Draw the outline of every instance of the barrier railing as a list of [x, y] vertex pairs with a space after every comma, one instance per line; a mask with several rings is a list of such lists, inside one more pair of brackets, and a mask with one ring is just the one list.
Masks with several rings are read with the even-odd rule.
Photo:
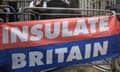
[[21, 21], [26, 20], [25, 16], [26, 17], [26, 14], [29, 18], [28, 18], [27, 19], [31, 20], [29, 19], [31, 17], [29, 17], [30, 15], [34, 17], [36, 19], [34, 14], [30, 13], [26, 13], [16, 12], [16, 11], [12, 6], [6, 5], [0, 5], [0, 7], [4, 10], [6, 8], [8, 8], [12, 11], [8, 12], [3, 11], [5, 12], [0, 12], [0, 15], [4, 15], [5, 19], [5, 22], [9, 22], [9, 15], [10, 15], [14, 16], [12, 17], [14, 22], [15, 21]]
[[30, 16], [32, 16], [36, 19], [37, 19], [35, 15], [31, 13], [21, 13], [19, 12], [17, 13], [18, 21], [30, 20]]
[[[54, 16], [59, 15], [61, 19], [62, 16], [62, 18], [67, 17], [79, 17], [88, 16], [86, 17], [90, 16], [105, 15], [115, 15], [116, 13], [112, 11], [108, 10], [104, 10], [94, 9], [86, 9], [72, 8], [49, 8], [35, 7], [33, 8], [27, 7], [23, 8], [22, 8], [21, 12], [18, 12], [18, 13], [14, 11], [14, 10], [13, 8], [13, 13], [0, 13], [3, 14], [13, 14], [14, 16], [14, 21], [18, 21], [17, 20], [16, 16], [17, 18], [16, 14], [17, 15], [23, 16], [19, 18], [22, 18], [19, 20], [25, 20], [27, 19], [23, 19], [24, 15], [28, 15], [28, 18], [30, 21], [29, 17], [31, 17], [31, 15], [35, 18], [33, 19], [37, 19], [36, 15], [36, 13], [38, 17], [39, 15], [38, 19], [41, 19], [41, 17], [39, 16], [43, 15], [52, 16], [53, 14], [55, 19], [56, 17]], [[100, 64], [87, 64], [85, 65], [92, 65], [96, 66]], [[38, 10], [42, 11], [43, 13], [36, 12], [36, 10]], [[61, 13], [59, 11], [66, 11]], [[47, 13], [48, 10], [50, 10], [51, 12], [49, 12]], [[10, 7], [8, 6], [2, 6], [5, 7]], [[53, 12], [52, 11], [54, 11], [54, 10], [58, 12]], [[46, 12], [45, 14], [44, 12], [45, 10]], [[105, 65], [103, 64], [101, 64], [101, 65]], [[111, 65], [110, 63], [109, 65]]]
[[[113, 11], [100, 9], [87, 9], [73, 8], [60, 8], [46, 7], [48, 8], [40, 7], [31, 7], [33, 8], [29, 7], [24, 7], [26, 8], [22, 8], [21, 13], [29, 13], [35, 14], [38, 16], [44, 15], [43, 16], [47, 18], [43, 18], [43, 19], [59, 18], [74, 17], [85, 17], [92, 16], [107, 15], [111, 15], [115, 14]], [[37, 19], [42, 19], [42, 18], [38, 17], [40, 18]]]
[[[74, 17], [86, 17], [91, 16], [106, 15], [110, 15], [115, 14], [113, 11], [100, 9], [87, 9], [73, 8], [57, 8], [49, 7], [45, 8], [41, 7], [31, 7], [33, 8], [29, 7], [22, 8], [21, 12], [16, 12], [16, 11], [13, 7], [6, 5], [0, 5], [0, 7], [7, 8], [9, 8], [13, 11], [9, 13], [5, 12], [0, 14], [9, 15], [13, 15], [14, 17], [13, 16], [13, 21], [17, 21], [18, 18], [18, 21], [23, 20], [30, 20], [31, 19], [31, 15], [34, 19], [34, 20], [38, 19], [42, 19], [40, 16], [42, 15], [46, 17], [46, 18], [43, 19], [59, 18]], [[21, 17], [18, 17], [18, 14], [20, 16], [21, 14]], [[39, 11], [36, 11], [37, 10]], [[39, 12], [40, 11], [42, 12]], [[26, 15], [28, 16], [25, 16]]]
[[12, 6], [6, 5], [0, 5], [0, 8], [1, 6], [4, 10], [4, 8], [8, 8], [12, 10], [12, 12], [11, 13], [3, 12], [5, 13], [0, 13], [0, 14], [4, 14], [7, 15], [12, 13], [14, 17], [13, 18], [14, 21], [17, 21], [16, 11]]
[[98, 9], [86, 9], [74, 8], [63, 8], [51, 7], [45, 7], [47, 8], [41, 7], [25, 7], [24, 9], [23, 7], [23, 12], [27, 9], [37, 9], [46, 10], [44, 9], [49, 10], [68, 10], [81, 11], [89, 11], [96, 12], [94, 11], [98, 12], [102, 11], [100, 12], [106, 12], [114, 14], [113, 13], [111, 10]]

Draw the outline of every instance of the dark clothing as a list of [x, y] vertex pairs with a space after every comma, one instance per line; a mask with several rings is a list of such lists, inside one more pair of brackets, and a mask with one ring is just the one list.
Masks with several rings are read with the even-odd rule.
[[[8, 13], [13, 13], [13, 11], [9, 8], [2, 8], [0, 6], [0, 12], [4, 14], [0, 14], [0, 18], [1, 18], [6, 22], [13, 22], [14, 20], [14, 15], [12, 14], [7, 14]], [[7, 11], [7, 9], [11, 10], [10, 11], [10, 12]], [[6, 13], [6, 14], [5, 14], [5, 13]]]
[[[68, 4], [67, 4], [61, 0], [52, 0], [47, 3], [47, 7], [55, 7], [64, 8], [68, 8]], [[46, 12], [51, 13], [65, 13], [67, 11], [63, 10], [49, 10]], [[64, 18], [66, 16], [62, 15], [64, 16], [60, 15], [50, 15], [46, 18], [50, 19], [55, 18]]]
[[[34, 5], [37, 7], [42, 7], [44, 2], [44, 0], [41, 0], [41, 3], [38, 5]], [[36, 0], [33, 1], [36, 2]]]
[[[34, 16], [33, 15], [31, 15], [31, 20], [36, 20], [37, 19], [38, 20], [38, 19], [45, 19], [46, 17], [44, 15], [40, 15], [41, 13], [45, 13], [47, 11], [37, 10], [37, 9], [36, 10], [32, 10], [32, 12], [30, 12], [34, 14]], [[35, 5], [35, 7], [43, 7], [44, 0], [41, 0], [41, 1], [39, 5], [35, 5], [36, 0], [33, 0], [33, 3]], [[34, 17], [35, 16], [35, 17]]]
[[7, 68], [3, 66], [4, 67], [0, 67], [0, 72], [7, 72]]
[[[118, 4], [110, 6], [106, 9], [114, 11], [117, 13], [120, 13], [120, 5]], [[120, 22], [120, 16], [118, 14], [117, 17]]]
[[[47, 19], [60, 18], [65, 18], [67, 16], [63, 15], [41, 15], [40, 14], [41, 14], [44, 13], [49, 13], [47, 14], [54, 13], [66, 13], [68, 11], [64, 10], [53, 10], [49, 9], [49, 10], [42, 11], [38, 10], [35, 10], [33, 11], [37, 12], [38, 14], [39, 12], [40, 18], [41, 19]], [[55, 7], [64, 8], [68, 8], [68, 4], [61, 0], [51, 0], [47, 2], [47, 7]], [[41, 5], [35, 6], [38, 7], [42, 7], [44, 2], [41, 2]], [[36, 15], [37, 15], [36, 17], [38, 17], [38, 15], [37, 13]], [[42, 0], [42, 1], [43, 1], [44, 0]], [[38, 19], [38, 18], [37, 18], [37, 19]]]
[[[4, 14], [0, 14], [0, 18], [2, 18], [5, 22], [6, 16], [5, 14]], [[0, 7], [0, 13], [4, 13], [5, 12], [3, 7]]]
[[67, 8], [68, 6], [69, 5], [64, 2], [60, 0], [52, 0], [48, 2], [47, 5], [49, 7], [56, 7]]

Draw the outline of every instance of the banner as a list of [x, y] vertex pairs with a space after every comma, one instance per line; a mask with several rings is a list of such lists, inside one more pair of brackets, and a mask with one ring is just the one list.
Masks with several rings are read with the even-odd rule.
[[28, 72], [36, 70], [42, 70], [51, 68], [62, 67], [78, 64], [81, 64], [104, 59], [111, 58], [117, 56], [119, 56], [120, 52], [120, 25], [115, 16], [111, 15], [112, 16], [100, 16], [94, 17], [74, 18], [55, 19], [45, 20], [27, 21], [19, 22], [15, 22], [5, 23], [0, 25], [0, 67], [4, 67], [7, 71], [8, 72]]

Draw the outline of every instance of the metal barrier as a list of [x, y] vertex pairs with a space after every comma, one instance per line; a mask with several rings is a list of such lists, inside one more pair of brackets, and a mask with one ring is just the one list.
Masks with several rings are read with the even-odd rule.
[[[83, 17], [94, 16], [107, 15], [111, 15], [115, 14], [113, 11], [100, 9], [87, 9], [73, 8], [57, 8], [49, 7], [45, 8], [41, 7], [31, 7], [33, 8], [29, 7], [24, 7], [26, 8], [22, 8], [21, 13], [31, 13], [39, 17], [37, 18], [40, 19], [44, 19], [59, 18], [64, 18], [68, 17], [66, 18], [73, 17]], [[47, 18], [40, 18], [40, 16], [43, 16]]]
[[[13, 11], [11, 12], [0, 12], [0, 15], [5, 15], [6, 19], [5, 17], [5, 22], [9, 22], [9, 15], [13, 15], [13, 21], [20, 21], [27, 20], [25, 17], [26, 15], [30, 18], [29, 16], [31, 15], [32, 16], [36, 19], [34, 14], [30, 13], [26, 13], [16, 12], [16, 11], [12, 6], [6, 5], [0, 5], [0, 7], [4, 9], [7, 8], [11, 9]], [[29, 18], [29, 20], [30, 20], [30, 19]]]
[[[12, 8], [13, 12], [14, 13], [0, 13], [3, 14], [10, 14], [14, 15], [14, 21], [17, 21], [17, 18], [16, 17], [20, 18], [19, 21], [30, 20], [31, 20], [31, 16], [35, 17], [34, 18], [34, 19], [41, 19], [40, 16], [43, 15], [48, 16], [52, 16], [53, 14], [55, 19], [57, 17], [55, 17], [56, 15], [61, 16], [57, 18], [59, 18], [72, 17], [86, 17], [93, 16], [108, 15], [116, 15], [116, 13], [112, 11], [108, 10], [98, 9], [86, 9], [72, 8], [50, 8], [36, 7], [31, 8], [29, 7], [22, 8], [21, 12], [15, 12], [14, 8], [13, 8], [9, 6], [5, 6], [1, 5], [3, 6], [0, 5], [2, 7], [7, 7]], [[97, 63], [95, 62], [81, 65], [77, 65], [73, 67], [84, 66], [92, 66], [104, 69], [107, 71], [108, 71], [112, 70], [111, 66], [112, 64], [112, 60], [110, 59], [108, 59], [101, 62], [102, 63]], [[107, 65], [108, 67], [108, 64], [110, 69], [108, 69], [100, 67], [102, 65]], [[47, 13], [47, 12], [45, 14], [44, 11], [49, 11], [49, 10], [52, 11], [56, 11], [58, 12], [51, 12]], [[36, 10], [38, 10], [43, 11], [43, 13], [36, 12]], [[62, 13], [58, 11], [64, 11]], [[36, 16], [36, 15], [39, 16], [38, 18]], [[28, 16], [25, 16], [26, 15]]]
[[30, 17], [31, 16], [32, 16], [36, 19], [37, 19], [35, 15], [31, 13], [22, 13], [18, 12], [17, 14], [18, 20], [19, 21], [31, 20]]
[[16, 21], [17, 21], [16, 11], [12, 6], [6, 5], [0, 5], [0, 8], [1, 6], [4, 10], [4, 8], [8, 8], [12, 10], [12, 11], [13, 12], [9, 13], [6, 12], [0, 14], [8, 15], [12, 13], [13, 17], [14, 15], [13, 20]]
[[[105, 15], [103, 16], [108, 15], [115, 15], [117, 14], [113, 11], [100, 9], [86, 9], [72, 8], [51, 8], [47, 7], [49, 8], [37, 7], [29, 8], [31, 7], [25, 7], [24, 9], [23, 7], [20, 13], [31, 13], [35, 15], [35, 17], [37, 13], [37, 16], [45, 15], [50, 16], [54, 15], [54, 19], [55, 18], [56, 18], [55, 16], [58, 15], [62, 17], [57, 17], [59, 18], [63, 17], [61, 18], [68, 17], [83, 17], [96, 16]], [[84, 64], [76, 65], [72, 67], [85, 66], [90, 66], [95, 67], [99, 69], [100, 68], [104, 70], [104, 71], [108, 71], [108, 72], [112, 71], [113, 67], [112, 66], [113, 61], [112, 60], [114, 59], [108, 59], [104, 60], [100, 62], [96, 62]], [[58, 68], [56, 69], [52, 70], [54, 69], [44, 70], [47, 72], [47, 71], [50, 72], [55, 71], [60, 69]], [[54, 12], [44, 13], [44, 11], [50, 11], [48, 10], [53, 11], [57, 11], [59, 12]], [[36, 12], [36, 10], [43, 11], [43, 13]], [[105, 68], [101, 66], [108, 66], [108, 68]], [[58, 11], [64, 11], [62, 13]], [[40, 19], [39, 17], [38, 19]]]
[[113, 12], [109, 10], [99, 9], [86, 9], [74, 8], [63, 8], [51, 7], [45, 7], [47, 8], [41, 7], [25, 7], [24, 9], [23, 7], [23, 12], [27, 9], [37, 9], [41, 10], [39, 9], [44, 10], [42, 9], [51, 10], [72, 10], [76, 11], [74, 10], [79, 11], [89, 11], [96, 12], [94, 11], [101, 12], [99, 11], [104, 12], [113, 13]]
[[[62, 0], [66, 2], [67, 1], [69, 3], [69, 7], [73, 8], [77, 8], [78, 7], [83, 9], [87, 9], [85, 8], [90, 9], [105, 9], [110, 7], [108, 6], [112, 6], [118, 3], [116, 2], [120, 0], [64, 0]], [[18, 8], [28, 6], [31, 1], [32, 0], [11, 0], [17, 3], [18, 5], [17, 4]], [[50, 0], [46, 0], [44, 1], [48, 1]], [[5, 1], [6, 1], [7, 0], [5, 0]]]
[[[59, 18], [65, 18], [68, 17], [66, 18], [73, 17], [85, 17], [92, 16], [107, 15], [111, 15], [115, 14], [113, 11], [100, 9], [86, 9], [72, 8], [55, 8], [49, 7], [45, 8], [41, 7], [36, 7], [32, 8], [28, 7], [22, 8], [23, 9], [19, 12], [16, 12], [14, 8], [10, 6], [4, 5], [0, 5], [0, 7], [2, 7], [7, 8], [5, 7], [10, 8], [11, 8], [13, 12], [8, 13], [6, 12], [0, 14], [9, 15], [13, 15], [14, 16], [13, 20], [14, 18], [14, 21], [18, 21], [31, 20], [31, 16], [32, 16], [34, 20], [43, 19]], [[45, 16], [45, 18], [41, 18], [40, 16]], [[42, 11], [42, 13], [38, 12], [41, 11]]]

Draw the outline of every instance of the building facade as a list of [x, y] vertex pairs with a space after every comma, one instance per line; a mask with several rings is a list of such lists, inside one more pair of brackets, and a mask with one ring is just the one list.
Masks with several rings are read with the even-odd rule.
[[115, 5], [117, 0], [79, 0], [79, 8], [86, 9], [106, 9], [106, 7], [110, 6]]

